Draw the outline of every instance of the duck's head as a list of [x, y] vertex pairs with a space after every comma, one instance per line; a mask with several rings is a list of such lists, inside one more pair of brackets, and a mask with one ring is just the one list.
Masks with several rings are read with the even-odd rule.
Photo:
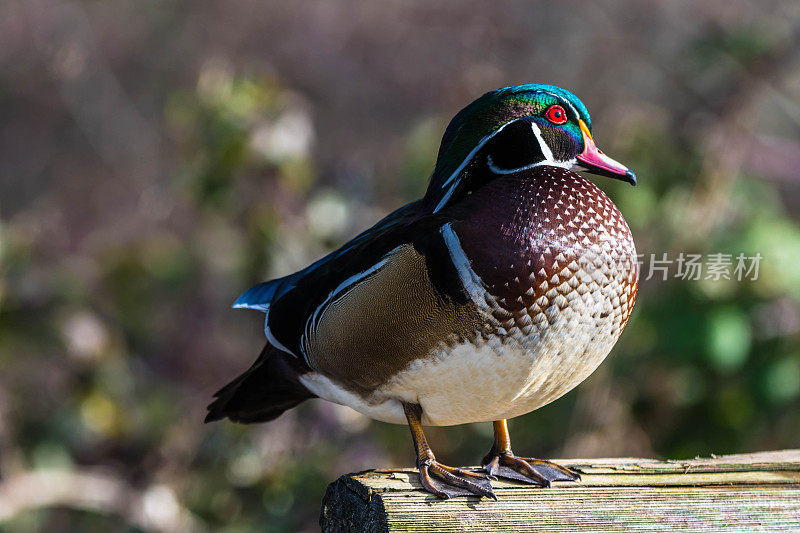
[[444, 134], [426, 198], [435, 212], [495, 176], [510, 174], [542, 165], [549, 165], [618, 179], [636, 185], [636, 176], [627, 167], [607, 156], [596, 147], [591, 132], [591, 120], [584, 104], [570, 91], [551, 85], [529, 84], [500, 89], [487, 93], [460, 111], [451, 121]]

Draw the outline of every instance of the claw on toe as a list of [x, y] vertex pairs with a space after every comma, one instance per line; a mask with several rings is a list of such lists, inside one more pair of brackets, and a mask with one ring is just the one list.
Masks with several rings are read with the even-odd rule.
[[420, 481], [424, 489], [442, 499], [447, 499], [458, 496], [469, 496], [476, 495], [480, 497], [485, 497], [498, 500], [493, 491], [488, 476], [444, 465], [435, 461], [426, 461], [418, 465]]
[[502, 453], [485, 458], [483, 464], [485, 471], [491, 475], [544, 487], [550, 487], [552, 481], [580, 481], [580, 475], [567, 468], [548, 461], [538, 459], [517, 457], [508, 453]]
[[567, 468], [548, 461], [532, 458], [517, 457], [512, 453], [509, 433], [506, 419], [493, 421], [495, 438], [492, 447], [481, 463], [485, 471], [490, 475], [509, 479], [544, 487], [550, 487], [553, 481], [579, 481], [581, 475]]

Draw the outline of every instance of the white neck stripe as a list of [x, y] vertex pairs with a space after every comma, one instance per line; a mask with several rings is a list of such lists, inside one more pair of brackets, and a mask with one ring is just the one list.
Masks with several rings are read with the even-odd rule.
[[487, 162], [490, 170], [493, 174], [504, 175], [513, 174], [522, 171], [527, 170], [541, 166], [551, 166], [563, 168], [568, 170], [575, 166], [575, 160], [561, 162], [544, 160], [539, 162], [524, 166], [511, 169], [502, 169], [494, 165], [490, 155]]

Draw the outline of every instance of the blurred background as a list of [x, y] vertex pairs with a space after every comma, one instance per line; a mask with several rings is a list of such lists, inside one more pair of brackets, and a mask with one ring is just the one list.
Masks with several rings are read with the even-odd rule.
[[[687, 280], [642, 272], [639, 301], [627, 329], [607, 362], [579, 388], [545, 408], [511, 422], [516, 452], [547, 457], [649, 456], [674, 458], [797, 447], [800, 434], [800, 4], [792, 0], [634, 2], [389, 1], [155, 0], [4, 0], [0, 5], [0, 525], [5, 531], [314, 531], [325, 486], [344, 472], [414, 464], [408, 428], [373, 422], [344, 407], [313, 400], [268, 425], [201, 424], [211, 394], [253, 362], [263, 344], [263, 314], [229, 308], [236, 297], [252, 284], [302, 268], [399, 206], [423, 194], [445, 124], [454, 113], [487, 90], [528, 81], [557, 84], [576, 92], [591, 110], [597, 144], [637, 172], [638, 188], [597, 179], [626, 215], [641, 254], [762, 254], [757, 280]], [[428, 430], [437, 457], [450, 464], [476, 464], [491, 444], [490, 423]]]

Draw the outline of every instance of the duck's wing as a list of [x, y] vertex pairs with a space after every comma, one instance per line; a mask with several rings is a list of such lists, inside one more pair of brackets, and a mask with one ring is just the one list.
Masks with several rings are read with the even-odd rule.
[[[377, 307], [389, 305], [377, 301], [385, 294], [399, 288], [396, 284], [410, 281], [409, 276], [416, 278], [426, 277], [435, 292], [453, 292], [450, 298], [466, 300], [456, 272], [446, 272], [442, 269], [454, 269], [440, 231], [445, 221], [440, 215], [419, 215], [419, 202], [414, 202], [394, 212], [338, 249], [304, 269], [284, 277], [258, 284], [241, 295], [233, 307], [255, 309], [266, 312], [265, 332], [271, 344], [288, 353], [312, 363], [312, 351], [319, 351], [319, 325], [324, 323], [326, 331], [336, 327], [347, 328], [347, 324], [333, 325], [330, 321], [331, 312], [322, 321], [329, 307], [349, 295], [357, 295], [364, 307], [370, 299]], [[354, 321], [369, 311], [361, 308], [352, 308]], [[380, 328], [380, 324], [372, 324], [373, 328]]]
[[271, 344], [305, 361], [312, 369], [354, 385], [368, 387], [387, 378], [398, 366], [423, 355], [434, 345], [452, 333], [473, 328], [475, 317], [445, 237], [447, 222], [441, 215], [419, 215], [416, 204], [411, 204], [392, 214], [336, 251], [305, 269], [286, 277], [257, 285], [242, 295], [235, 306], [267, 311], [265, 331]]

